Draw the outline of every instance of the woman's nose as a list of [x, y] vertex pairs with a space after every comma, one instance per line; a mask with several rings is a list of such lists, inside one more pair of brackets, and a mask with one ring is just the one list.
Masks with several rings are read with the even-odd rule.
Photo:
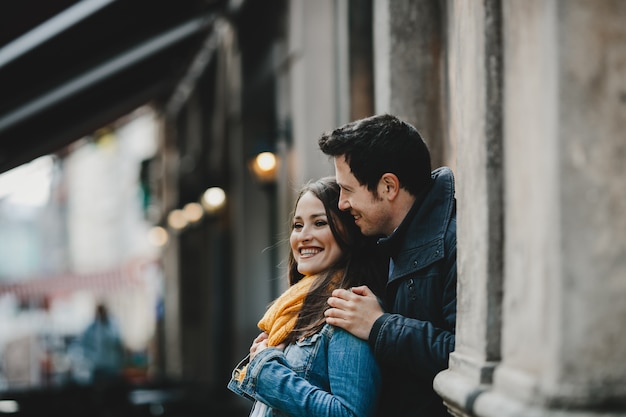
[[300, 235], [299, 236], [301, 241], [307, 241], [311, 240], [312, 236], [311, 230], [310, 227], [306, 226], [304, 226], [301, 231]]

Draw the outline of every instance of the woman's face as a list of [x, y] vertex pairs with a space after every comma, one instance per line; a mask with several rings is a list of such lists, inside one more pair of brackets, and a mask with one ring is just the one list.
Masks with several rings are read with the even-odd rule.
[[325, 271], [339, 260], [342, 255], [342, 251], [332, 233], [323, 204], [312, 192], [307, 192], [301, 196], [297, 204], [290, 237], [290, 244], [297, 266], [298, 272], [306, 276], [312, 275]]

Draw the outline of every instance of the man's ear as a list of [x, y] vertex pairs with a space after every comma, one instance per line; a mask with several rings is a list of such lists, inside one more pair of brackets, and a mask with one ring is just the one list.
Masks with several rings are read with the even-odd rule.
[[400, 192], [400, 183], [398, 178], [395, 174], [391, 173], [384, 173], [381, 178], [379, 182], [379, 195], [385, 197], [390, 200], [394, 200]]

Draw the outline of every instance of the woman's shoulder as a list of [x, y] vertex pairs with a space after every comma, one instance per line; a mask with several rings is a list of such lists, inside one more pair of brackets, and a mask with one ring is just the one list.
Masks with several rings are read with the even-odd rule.
[[333, 341], [333, 343], [339, 343], [349, 345], [361, 345], [368, 346], [366, 341], [358, 338], [347, 331], [338, 327], [329, 324], [325, 324], [321, 331], [322, 336], [327, 338]]

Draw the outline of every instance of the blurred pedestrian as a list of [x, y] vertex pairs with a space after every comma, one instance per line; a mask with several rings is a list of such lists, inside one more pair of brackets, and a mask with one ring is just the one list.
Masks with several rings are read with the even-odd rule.
[[128, 415], [129, 405], [126, 381], [123, 377], [123, 370], [125, 362], [125, 349], [117, 322], [110, 314], [106, 305], [101, 302], [96, 305], [94, 319], [77, 339], [78, 351], [78, 356], [86, 374], [86, 380], [81, 381], [90, 387], [90, 401], [93, 408], [92, 414], [97, 417], [115, 417]]
[[122, 376], [125, 355], [125, 351], [119, 328], [114, 318], [110, 316], [108, 309], [104, 303], [98, 303], [95, 310], [95, 315], [94, 319], [79, 337], [78, 342], [88, 366], [90, 377], [90, 382], [95, 384], [119, 382]]

